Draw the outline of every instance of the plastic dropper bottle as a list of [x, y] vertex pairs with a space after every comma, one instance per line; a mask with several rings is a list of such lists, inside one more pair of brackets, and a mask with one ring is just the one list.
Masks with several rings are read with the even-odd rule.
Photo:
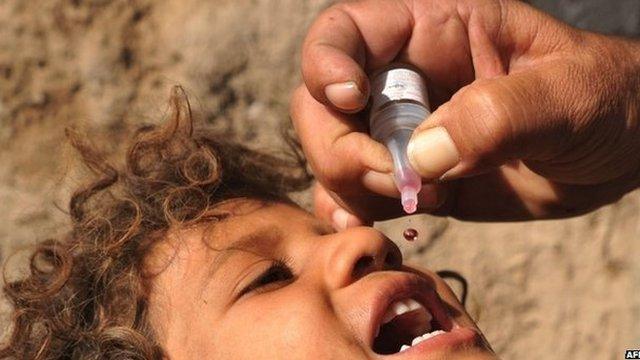
[[401, 203], [405, 212], [410, 214], [416, 211], [418, 202], [417, 197], [422, 185], [421, 178], [412, 168], [407, 157], [407, 146], [412, 133], [420, 123], [430, 115], [427, 89], [424, 79], [418, 71], [410, 65], [395, 63], [374, 74], [371, 83], [371, 107], [369, 115], [370, 134], [372, 138], [386, 145], [392, 156], [394, 167], [394, 179], [401, 196]]

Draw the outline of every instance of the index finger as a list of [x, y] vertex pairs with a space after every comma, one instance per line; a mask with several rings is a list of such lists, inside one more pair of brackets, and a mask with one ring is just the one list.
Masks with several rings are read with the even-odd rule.
[[300, 139], [302, 147], [316, 178], [329, 190], [343, 194], [364, 193], [364, 189], [389, 196], [397, 195], [397, 190], [393, 182], [391, 157], [384, 145], [370, 138], [365, 131], [365, 126], [352, 115], [341, 114], [317, 102], [309, 93], [305, 86], [301, 86], [294, 93], [291, 103], [291, 118], [295, 129]]
[[345, 112], [359, 111], [366, 105], [369, 92], [369, 82], [365, 71], [376, 68], [393, 60], [398, 54], [412, 33], [412, 15], [404, 1], [377, 1], [375, 7], [362, 2], [350, 2], [334, 5], [321, 14], [311, 27], [303, 44], [302, 57], [302, 73], [306, 87], [314, 98], [324, 104]]

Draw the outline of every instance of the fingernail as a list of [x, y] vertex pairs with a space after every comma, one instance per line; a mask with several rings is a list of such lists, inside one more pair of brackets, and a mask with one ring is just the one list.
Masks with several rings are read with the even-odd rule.
[[361, 109], [365, 105], [367, 100], [354, 81], [348, 81], [348, 82], [332, 84], [325, 87], [325, 94], [327, 98], [333, 105], [342, 110], [349, 111], [356, 111]]
[[337, 208], [332, 214], [332, 220], [334, 228], [338, 231], [339, 231], [343, 230], [347, 228], [347, 225], [350, 214], [342, 208]]
[[456, 146], [447, 131], [444, 127], [435, 127], [423, 131], [413, 136], [408, 145], [407, 150], [407, 154], [413, 168], [423, 177], [427, 179], [437, 179], [460, 162], [460, 156]]

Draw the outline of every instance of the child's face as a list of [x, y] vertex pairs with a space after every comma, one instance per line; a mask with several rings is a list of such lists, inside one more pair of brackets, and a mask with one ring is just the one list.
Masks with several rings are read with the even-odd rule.
[[[153, 278], [150, 299], [150, 318], [161, 343], [171, 359], [372, 359], [389, 356], [394, 359], [493, 359], [471, 320], [445, 283], [433, 273], [402, 266], [398, 247], [373, 228], [359, 227], [336, 233], [308, 213], [289, 205], [237, 199], [223, 206], [232, 216], [217, 223], [174, 232], [151, 253], [149, 265], [158, 275]], [[440, 328], [448, 332], [431, 338], [399, 353], [400, 345]], [[407, 310], [398, 301], [417, 308], [402, 315], [392, 316]], [[435, 319], [429, 322], [429, 312]]]

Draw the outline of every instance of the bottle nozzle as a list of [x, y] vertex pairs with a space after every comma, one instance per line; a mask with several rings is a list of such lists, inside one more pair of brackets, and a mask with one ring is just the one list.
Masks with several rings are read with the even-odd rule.
[[421, 189], [421, 177], [412, 169], [406, 154], [406, 148], [412, 132], [411, 130], [400, 130], [392, 133], [386, 140], [386, 144], [392, 156], [394, 164], [394, 178], [397, 188], [401, 195], [401, 204], [405, 212], [409, 214], [413, 213], [417, 210], [418, 202], [417, 195]]
[[404, 211], [408, 214], [414, 213], [417, 209], [417, 191], [414, 187], [406, 186], [401, 189], [401, 201]]

